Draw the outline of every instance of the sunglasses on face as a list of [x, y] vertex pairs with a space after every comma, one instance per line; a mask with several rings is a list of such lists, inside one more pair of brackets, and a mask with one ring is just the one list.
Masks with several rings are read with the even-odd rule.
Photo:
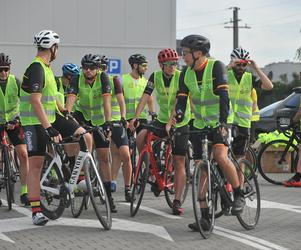
[[0, 72], [8, 72], [10, 69], [11, 68], [0, 68]]
[[249, 64], [245, 63], [237, 63], [236, 66], [239, 67], [245, 67]]
[[98, 67], [93, 65], [92, 65], [86, 65], [82, 66], [83, 71], [84, 70], [89, 70], [87, 69], [94, 70], [98, 69]]
[[140, 64], [140, 66], [144, 67], [144, 68], [148, 66], [148, 64], [144, 63], [145, 64]]
[[177, 62], [174, 62], [170, 61], [168, 62], [164, 62], [163, 65], [168, 66], [177, 66]]

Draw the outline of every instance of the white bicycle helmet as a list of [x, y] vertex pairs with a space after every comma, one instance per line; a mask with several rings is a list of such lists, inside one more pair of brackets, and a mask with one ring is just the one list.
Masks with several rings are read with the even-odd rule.
[[231, 56], [230, 54], [231, 59], [235, 59], [246, 60], [250, 59], [250, 53], [244, 49], [240, 47], [235, 49], [234, 49], [231, 54]]
[[43, 48], [47, 49], [51, 48], [54, 44], [59, 44], [60, 40], [59, 35], [56, 33], [50, 30], [43, 30], [39, 32], [34, 36], [34, 45], [38, 48]]

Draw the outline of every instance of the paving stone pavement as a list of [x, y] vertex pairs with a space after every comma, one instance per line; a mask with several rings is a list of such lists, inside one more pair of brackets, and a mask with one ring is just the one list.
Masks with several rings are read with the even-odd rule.
[[[0, 207], [0, 249], [119, 249], [168, 249], [172, 250], [179, 249], [271, 249], [301, 249], [301, 188], [288, 188], [271, 185], [260, 179], [262, 206], [260, 219], [256, 229], [248, 231], [243, 229], [236, 218], [231, 216], [224, 216], [216, 220], [216, 230], [210, 239], [204, 240], [199, 233], [191, 232], [187, 225], [194, 220], [190, 191], [183, 206], [185, 210], [184, 215], [180, 217], [171, 216], [171, 211], [166, 202], [163, 193], [157, 199], [150, 191], [150, 186], [147, 186], [145, 196], [142, 202], [142, 207], [150, 208], [163, 212], [163, 216], [144, 210], [140, 209], [135, 217], [130, 217], [129, 210], [129, 205], [124, 203], [124, 192], [122, 186], [123, 182], [120, 175], [117, 192], [113, 194], [119, 212], [113, 215], [113, 225], [112, 230], [106, 231], [102, 229], [91, 207], [84, 211], [79, 219], [73, 219], [69, 207], [64, 211], [63, 218], [54, 222], [50, 222], [44, 227], [36, 227], [32, 225], [31, 220], [26, 214], [30, 214], [30, 210], [22, 210], [17, 207], [10, 211], [4, 206]], [[144, 228], [150, 228], [149, 232], [136, 232], [133, 227], [142, 225]], [[92, 220], [91, 227], [84, 226], [85, 220]], [[5, 200], [5, 193], [2, 189], [0, 198]], [[68, 226], [61, 222], [65, 220], [72, 223]], [[4, 230], [13, 225], [13, 229], [7, 232]], [[17, 191], [16, 193], [16, 203], [19, 204]], [[162, 234], [156, 235], [159, 229]]]

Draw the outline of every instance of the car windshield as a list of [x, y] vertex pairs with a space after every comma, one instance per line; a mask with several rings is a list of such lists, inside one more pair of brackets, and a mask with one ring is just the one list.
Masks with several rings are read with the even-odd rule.
[[273, 116], [274, 108], [275, 110], [276, 106], [282, 101], [279, 101], [274, 103], [270, 105], [269, 105], [264, 108], [260, 110], [260, 117], [266, 117]]
[[292, 95], [287, 98], [284, 102], [286, 107], [295, 108], [299, 107], [300, 103], [300, 94], [298, 93], [293, 93]]

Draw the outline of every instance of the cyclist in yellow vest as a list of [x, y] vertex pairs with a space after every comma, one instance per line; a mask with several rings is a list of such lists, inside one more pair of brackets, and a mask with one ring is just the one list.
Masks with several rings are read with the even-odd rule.
[[[287, 187], [301, 187], [301, 157], [299, 157], [298, 160], [297, 164], [296, 173], [291, 178], [286, 181], [283, 182], [283, 186], [284, 185]], [[301, 97], [299, 103], [299, 108], [297, 112], [291, 120], [292, 125], [295, 126], [299, 126], [300, 128], [301, 110]], [[298, 144], [298, 148], [299, 156], [301, 155], [301, 144]]]
[[67, 96], [67, 90], [70, 85], [71, 81], [74, 76], [79, 75], [80, 71], [77, 65], [76, 65], [72, 63], [67, 63], [62, 66], [62, 71], [63, 73], [61, 77], [57, 77], [55, 78], [56, 80], [58, 91], [58, 99], [62, 105], [63, 109], [65, 107], [65, 103]]
[[[111, 108], [112, 118], [112, 142], [110, 147], [112, 159], [112, 182], [116, 181], [121, 162], [123, 163], [123, 171], [125, 190], [125, 200], [129, 203], [131, 200], [131, 192], [130, 185], [131, 187], [132, 165], [130, 155], [128, 138], [126, 132], [127, 122], [125, 118], [126, 113], [125, 102], [123, 94], [121, 82], [119, 76], [113, 76], [109, 75], [110, 82], [112, 91]], [[101, 58], [101, 70], [107, 73], [109, 60], [104, 54]]]
[[[73, 116], [80, 124], [94, 127], [95, 126], [101, 126], [108, 137], [111, 131], [111, 87], [108, 75], [104, 72], [100, 71], [101, 57], [95, 54], [86, 54], [81, 61], [82, 68], [80, 74], [72, 79], [68, 93], [66, 108], [70, 113], [75, 102], [77, 102]], [[93, 134], [94, 143], [96, 150], [101, 174], [105, 189], [107, 193], [110, 204], [111, 212], [117, 212], [111, 193], [111, 171], [109, 157], [109, 147], [110, 143], [109, 139], [102, 138], [96, 130]]]
[[[176, 108], [177, 121], [181, 121], [185, 118], [185, 114], [187, 99], [190, 93], [194, 107], [195, 119], [193, 125], [194, 130], [200, 130], [210, 127], [211, 131], [208, 135], [208, 139], [212, 141], [212, 149], [213, 157], [219, 165], [233, 188], [234, 192], [234, 200], [232, 209], [232, 213], [236, 215], [242, 212], [245, 205], [245, 202], [242, 191], [240, 188], [238, 176], [235, 168], [232, 162], [228, 157], [228, 148], [224, 142], [224, 137], [228, 135], [227, 124], [229, 121], [229, 108], [230, 106], [228, 94], [228, 83], [226, 69], [222, 62], [212, 59], [207, 58], [210, 48], [210, 43], [208, 39], [200, 35], [188, 35], [181, 42], [183, 57], [189, 68], [181, 72], [179, 89]], [[202, 214], [201, 225], [204, 230], [210, 230], [209, 210], [206, 201], [206, 197], [199, 197]], [[192, 141], [194, 152], [194, 158], [200, 160], [202, 157], [201, 140], [200, 136], [193, 136]], [[198, 227], [196, 223], [192, 223], [188, 225], [192, 230], [197, 231]]]
[[[231, 54], [231, 61], [227, 68], [228, 68], [229, 95], [234, 115], [233, 126], [236, 132], [232, 145], [233, 151], [237, 159], [245, 157], [250, 138], [251, 119], [252, 119], [253, 110], [252, 89], [255, 88], [261, 88], [265, 90], [270, 90], [273, 88], [273, 84], [257, 65], [255, 61], [250, 59], [250, 53], [241, 47], [233, 50]], [[252, 68], [257, 74], [259, 79], [250, 72], [246, 71], [248, 67]], [[241, 185], [243, 185], [243, 175], [239, 175]]]
[[[11, 61], [10, 57], [6, 54], [0, 53], [0, 116], [0, 125], [8, 124], [7, 134], [10, 141], [14, 146], [20, 163], [20, 183], [21, 181], [20, 200], [22, 205], [28, 206], [30, 205], [28, 200], [27, 189], [28, 160], [27, 150], [26, 147], [23, 128], [19, 125], [19, 105], [20, 85], [20, 81], [14, 75], [10, 73], [11, 65]], [[16, 123], [19, 126], [15, 127]]]
[[[130, 65], [132, 70], [130, 73], [122, 75], [122, 82], [123, 90], [126, 106], [126, 119], [129, 123], [133, 119], [135, 115], [135, 111], [142, 96], [145, 88], [147, 84], [147, 79], [143, 75], [146, 73], [148, 64], [146, 57], [140, 54], [134, 54], [129, 57], [128, 61]], [[141, 130], [141, 124], [146, 123], [148, 117], [146, 107], [141, 113], [139, 117], [139, 121], [140, 125], [136, 128], [136, 133], [139, 134]], [[153, 98], [151, 97], [148, 101], [149, 112], [152, 116], [155, 116]], [[138, 139], [137, 142], [137, 148], [141, 149], [143, 145]]]
[[[140, 117], [141, 113], [153, 92], [155, 90], [156, 97], [159, 108], [157, 119], [153, 122], [154, 126], [160, 128], [164, 131], [155, 131], [155, 134], [160, 137], [166, 137], [169, 132], [171, 126], [175, 125], [173, 120], [176, 96], [179, 86], [179, 80], [180, 72], [177, 68], [178, 59], [179, 59], [177, 52], [173, 49], [162, 49], [158, 55], [158, 59], [160, 70], [151, 74], [135, 113], [135, 117], [130, 121], [130, 127], [133, 128], [136, 120]], [[175, 168], [175, 198], [173, 202], [172, 212], [176, 215], [179, 215], [183, 213], [180, 200], [186, 182], [185, 163], [185, 158], [189, 134], [186, 135], [176, 136], [172, 151], [173, 157], [173, 161]], [[184, 121], [176, 125], [177, 131], [184, 132], [188, 132], [189, 128], [188, 125], [190, 118], [190, 108], [186, 108], [186, 115]], [[137, 136], [137, 141], [143, 142], [143, 146], [146, 142], [147, 130], [143, 129]], [[156, 184], [155, 182], [152, 186], [152, 191], [157, 195], [159, 195]]]
[[[64, 137], [70, 136], [74, 134], [83, 133], [85, 130], [72, 120], [68, 120], [63, 116], [58, 108], [56, 99], [57, 93], [57, 88], [54, 75], [49, 64], [56, 58], [58, 51], [58, 47], [60, 40], [59, 35], [50, 30], [42, 30], [34, 36], [34, 43], [37, 48], [37, 56], [29, 66], [24, 74], [20, 91], [20, 114], [21, 122], [25, 132], [25, 137], [29, 159], [28, 186], [28, 195], [32, 210], [32, 216], [33, 224], [41, 226], [46, 224], [48, 220], [42, 213], [40, 205], [40, 178], [45, 156], [46, 148], [47, 143], [50, 139], [55, 142], [59, 142]], [[85, 138], [89, 149], [92, 150], [92, 139], [90, 135], [86, 133]]]

